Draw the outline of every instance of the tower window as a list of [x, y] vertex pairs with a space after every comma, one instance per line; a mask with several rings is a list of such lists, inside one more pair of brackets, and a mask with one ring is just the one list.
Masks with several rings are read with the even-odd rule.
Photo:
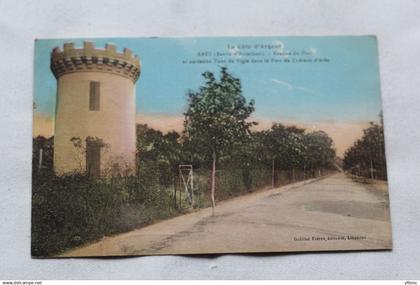
[[90, 82], [89, 99], [89, 110], [92, 111], [99, 111], [100, 109], [100, 82], [92, 81]]

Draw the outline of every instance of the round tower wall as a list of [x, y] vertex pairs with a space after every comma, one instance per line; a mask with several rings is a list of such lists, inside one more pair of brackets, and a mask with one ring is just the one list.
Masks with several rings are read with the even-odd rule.
[[[134, 168], [136, 147], [135, 126], [135, 84], [132, 79], [112, 73], [83, 71], [63, 74], [58, 78], [58, 85], [55, 125], [54, 152], [54, 170], [59, 174], [86, 170], [86, 138], [100, 139], [103, 143], [100, 152], [100, 169], [102, 175], [109, 173], [118, 164], [120, 168]], [[91, 110], [91, 82], [99, 82], [99, 110]], [[73, 138], [80, 139], [81, 146], [77, 148], [71, 140]]]

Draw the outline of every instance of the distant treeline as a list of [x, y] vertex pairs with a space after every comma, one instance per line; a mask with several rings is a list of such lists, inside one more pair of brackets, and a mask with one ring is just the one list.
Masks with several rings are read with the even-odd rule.
[[[277, 122], [269, 130], [250, 132], [246, 139], [236, 142], [226, 151], [218, 157], [218, 168], [217, 172], [239, 170], [243, 172], [243, 177], [247, 177], [247, 173], [252, 169], [261, 169], [269, 174], [265, 184], [271, 183], [271, 171], [290, 171], [292, 176], [294, 172], [305, 173], [309, 176], [318, 175], [319, 170], [335, 169], [335, 152], [332, 139], [323, 131], [316, 131], [307, 133], [304, 129], [293, 126], [285, 126]], [[139, 175], [147, 175], [147, 172], [151, 172], [158, 177], [161, 184], [167, 187], [178, 184], [178, 165], [183, 164], [192, 164], [195, 171], [211, 171], [212, 157], [204, 151], [200, 151], [203, 147], [196, 144], [191, 140], [174, 131], [165, 134], [144, 124], [137, 124], [137, 150], [138, 156], [137, 171]], [[251, 178], [245, 178], [245, 187], [251, 188]]]
[[384, 133], [382, 115], [380, 113], [380, 122], [379, 124], [371, 122], [369, 127], [363, 130], [363, 137], [355, 142], [354, 145], [345, 152], [343, 162], [343, 168], [347, 171], [355, 175], [373, 179], [378, 179], [387, 180], [387, 173], [385, 152]]

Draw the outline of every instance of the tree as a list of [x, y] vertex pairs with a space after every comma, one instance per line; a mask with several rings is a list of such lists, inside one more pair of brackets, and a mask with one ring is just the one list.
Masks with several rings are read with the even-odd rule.
[[384, 141], [384, 134], [382, 118], [382, 114], [380, 114], [380, 122], [379, 123], [370, 122], [370, 126], [363, 130], [363, 134], [362, 138], [358, 140], [345, 152], [343, 162], [343, 168], [346, 170], [361, 176], [373, 178], [387, 179], [386, 170], [385, 150]]
[[274, 188], [274, 183], [275, 169], [278, 168], [292, 170], [293, 175], [294, 177], [294, 169], [301, 165], [303, 162], [303, 154], [305, 150], [305, 147], [303, 143], [304, 133], [305, 130], [294, 126], [285, 126], [279, 123], [274, 123], [271, 128], [264, 133], [264, 144], [266, 152], [266, 157], [271, 161], [272, 169], [272, 187]]
[[202, 74], [205, 81], [204, 85], [197, 91], [188, 91], [188, 108], [185, 113], [184, 128], [184, 134], [191, 143], [197, 147], [197, 151], [202, 151], [206, 157], [207, 161], [211, 161], [211, 195], [213, 210], [215, 206], [215, 188], [216, 166], [218, 157], [224, 153], [230, 152], [234, 144], [245, 139], [250, 135], [250, 127], [256, 123], [246, 121], [254, 110], [254, 102], [252, 99], [248, 104], [242, 93], [242, 89], [240, 80], [229, 73], [226, 67], [222, 67], [220, 71], [220, 78], [218, 81], [212, 72], [207, 71]]
[[335, 150], [333, 147], [333, 140], [323, 131], [315, 131], [305, 135], [305, 145], [306, 147], [304, 157], [305, 164], [305, 168], [307, 167], [310, 169], [315, 169], [326, 168], [330, 168], [334, 167], [336, 154]]
[[323, 168], [329, 168], [333, 166], [335, 157], [335, 151], [332, 140], [325, 132], [321, 131], [306, 133], [304, 129], [293, 126], [285, 126], [279, 123], [274, 123], [270, 129], [259, 134], [262, 140], [263, 148], [261, 152], [265, 158], [271, 162], [272, 174], [272, 187], [275, 187], [275, 172], [276, 168], [287, 170], [291, 170], [293, 179], [295, 179], [295, 169], [303, 169], [305, 173], [308, 169]]
[[33, 173], [37, 173], [42, 170], [46, 170], [46, 172], [53, 172], [53, 163], [54, 141], [54, 137], [46, 138], [42, 136], [38, 136], [35, 138], [33, 138], [32, 159], [32, 169]]

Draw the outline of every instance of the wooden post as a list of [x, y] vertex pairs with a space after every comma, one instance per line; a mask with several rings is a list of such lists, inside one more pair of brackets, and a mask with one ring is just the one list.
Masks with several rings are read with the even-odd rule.
[[182, 209], [182, 194], [181, 187], [178, 192], [179, 192], [179, 209]]
[[275, 161], [273, 158], [272, 163], [272, 188], [275, 188]]
[[213, 153], [212, 170], [211, 191], [212, 207], [212, 215], [214, 215], [215, 211], [215, 184], [216, 160], [216, 154], [214, 150]]
[[42, 147], [39, 151], [39, 158], [38, 171], [40, 172], [42, 168], [43, 158], [43, 151]]
[[177, 190], [176, 192], [176, 182], [174, 182], [174, 203], [175, 209], [177, 207], [177, 203], [176, 194]]
[[181, 177], [182, 173], [180, 168], [179, 170], [179, 192], [178, 190], [179, 194], [179, 209], [181, 209], [182, 205], [182, 196], [181, 198], [182, 192], [182, 184]]
[[191, 189], [191, 206], [194, 207], [194, 194], [193, 190], [194, 192], [193, 176], [193, 171], [192, 166], [190, 172], [191, 177], [190, 181]]
[[370, 163], [370, 169], [371, 179], [374, 179], [373, 170], [373, 162], [371, 158]]

